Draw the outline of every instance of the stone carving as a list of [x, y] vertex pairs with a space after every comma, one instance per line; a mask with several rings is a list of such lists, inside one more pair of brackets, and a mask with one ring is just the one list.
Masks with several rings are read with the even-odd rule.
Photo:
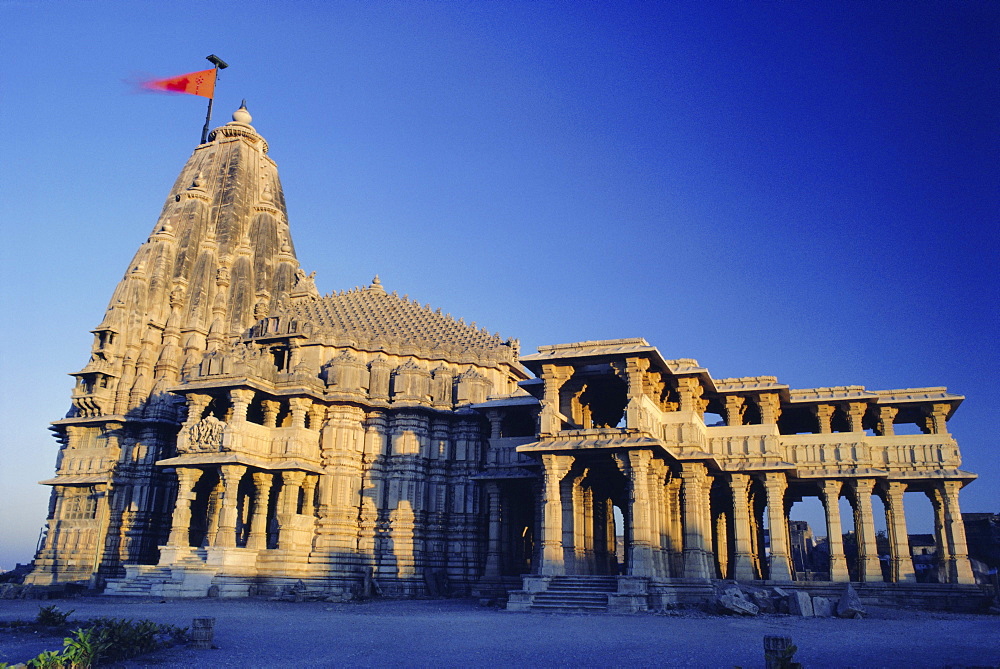
[[187, 433], [187, 449], [191, 452], [206, 452], [223, 450], [223, 439], [226, 423], [210, 415], [193, 425]]

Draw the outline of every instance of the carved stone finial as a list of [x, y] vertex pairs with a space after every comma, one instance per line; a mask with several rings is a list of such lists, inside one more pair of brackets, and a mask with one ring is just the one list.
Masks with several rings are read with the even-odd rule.
[[241, 107], [233, 113], [232, 118], [234, 122], [248, 125], [252, 122], [252, 117], [247, 110], [245, 98], [242, 102]]

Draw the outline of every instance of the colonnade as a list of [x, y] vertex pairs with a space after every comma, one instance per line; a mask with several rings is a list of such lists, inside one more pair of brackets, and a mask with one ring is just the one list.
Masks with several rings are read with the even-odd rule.
[[[195, 541], [193, 517], [197, 501], [203, 505], [205, 534], [197, 547], [263, 549], [296, 547], [302, 542], [292, 534], [295, 529], [292, 518], [298, 516], [312, 517], [314, 513], [314, 495], [317, 483], [317, 476], [298, 470], [285, 470], [277, 472], [259, 471], [237, 464], [222, 464], [209, 467], [176, 467], [178, 489], [167, 546], [187, 549]], [[218, 473], [218, 482], [208, 490], [198, 485], [213, 473]], [[269, 539], [276, 524], [277, 537]], [[276, 488], [277, 497], [273, 505], [271, 499]]]
[[[612, 506], [619, 506], [624, 522], [624, 573], [632, 576], [794, 581], [788, 514], [793, 502], [805, 495], [816, 495], [823, 503], [828, 538], [829, 580], [845, 582], [852, 579], [844, 549], [840, 497], [846, 497], [851, 504], [857, 546], [854, 579], [865, 582], [885, 581], [877, 547], [872, 495], [883, 500], [889, 544], [889, 582], [915, 582], [915, 575], [910, 552], [903, 500], [908, 483], [862, 476], [825, 479], [793, 479], [784, 471], [710, 472], [706, 462], [666, 459], [645, 448], [623, 451], [600, 451], [579, 455], [554, 452], [541, 454], [540, 529], [537, 573], [544, 575], [616, 573], [615, 534]], [[947, 582], [974, 583], [958, 501], [961, 481], [943, 479], [923, 488], [934, 505], [939, 556]], [[765, 510], [769, 544], [765, 541]]]

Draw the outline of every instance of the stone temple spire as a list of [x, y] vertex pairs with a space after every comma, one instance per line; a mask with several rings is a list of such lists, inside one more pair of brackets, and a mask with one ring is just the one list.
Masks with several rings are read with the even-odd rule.
[[283, 194], [275, 163], [267, 154], [268, 144], [250, 124], [253, 119], [244, 104], [233, 115], [233, 120], [211, 132], [206, 143], [198, 146], [181, 171], [148, 240], [139, 248], [111, 299], [106, 316], [97, 329], [90, 363], [76, 375], [80, 381], [73, 395], [76, 416], [122, 415], [138, 408], [155, 390], [161, 391], [177, 383], [185, 370], [198, 363], [203, 352], [216, 348], [251, 325], [259, 317], [293, 292], [299, 267], [289, 232]]
[[317, 297], [314, 285], [300, 268], [293, 249], [280, 181], [266, 141], [257, 133], [245, 105], [234, 113], [232, 121], [212, 131], [204, 144], [197, 147], [181, 171], [147, 241], [141, 245], [111, 297], [105, 316], [96, 329], [90, 361], [77, 373], [70, 414], [52, 424], [62, 446], [55, 478], [43, 482], [53, 489], [46, 536], [28, 581], [35, 583], [95, 580], [121, 574], [124, 564], [153, 561], [170, 525], [169, 499], [156, 491], [164, 476], [153, 463], [174, 453], [177, 432], [183, 419], [182, 399], [169, 391], [197, 368], [206, 352], [220, 350], [279, 304]]

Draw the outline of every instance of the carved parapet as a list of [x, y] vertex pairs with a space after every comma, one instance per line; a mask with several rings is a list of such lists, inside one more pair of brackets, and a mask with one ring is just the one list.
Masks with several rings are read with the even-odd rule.
[[693, 411], [678, 411], [662, 413], [661, 438], [667, 447], [679, 455], [704, 452], [707, 448], [707, 437], [706, 428], [699, 414]]
[[177, 435], [177, 453], [195, 453], [220, 452], [227, 449], [223, 447], [224, 435], [227, 424], [211, 415], [209, 415], [197, 422], [185, 424]]
[[930, 473], [942, 470], [952, 470], [960, 466], [961, 460], [957, 444], [950, 436], [936, 434], [922, 435], [870, 436], [861, 433], [784, 435], [780, 437], [784, 460], [804, 469], [829, 471], [833, 470], [876, 469], [894, 472]]
[[707, 438], [707, 451], [717, 458], [723, 466], [734, 466], [740, 468], [757, 464], [771, 463], [784, 458], [777, 425], [763, 425], [706, 427]]

